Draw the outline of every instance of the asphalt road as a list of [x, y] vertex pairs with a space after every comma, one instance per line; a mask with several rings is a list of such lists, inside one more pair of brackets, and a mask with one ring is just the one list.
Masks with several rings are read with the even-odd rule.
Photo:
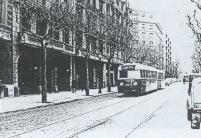
[[187, 121], [185, 105], [186, 105], [186, 97], [187, 95], [185, 86], [179, 82], [170, 86], [165, 89], [137, 97], [126, 97], [118, 95], [111, 95], [68, 103], [47, 107], [7, 114], [0, 115], [1, 123], [1, 131], [0, 136], [5, 137], [22, 137], [26, 138], [31, 137], [61, 137], [98, 138], [134, 138], [153, 138], [163, 138], [167, 137], [182, 138], [200, 138], [201, 134], [201, 130], [192, 130], [190, 127], [190, 122]]

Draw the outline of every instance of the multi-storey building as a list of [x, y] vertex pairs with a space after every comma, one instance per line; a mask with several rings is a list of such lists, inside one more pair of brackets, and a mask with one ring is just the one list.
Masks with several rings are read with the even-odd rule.
[[[152, 66], [162, 69], [162, 50], [163, 34], [162, 29], [159, 23], [158, 24], [152, 13], [143, 11], [133, 10], [131, 15], [130, 16], [131, 19], [133, 24], [133, 29], [132, 31], [134, 36], [136, 45], [149, 47], [149, 48], [153, 50], [153, 58], [157, 59], [158, 62]], [[149, 59], [146, 59], [146, 64], [149, 64]]]
[[179, 69], [178, 71], [179, 66], [179, 62], [178, 61], [174, 61], [173, 63], [172, 61], [171, 68], [171, 77], [174, 78], [178, 78], [179, 74]]
[[[117, 68], [120, 63], [122, 63], [121, 51], [114, 51], [115, 55], [111, 62], [111, 66], [107, 66], [107, 58], [111, 51], [110, 46], [106, 38], [107, 31], [105, 33], [104, 26], [105, 16], [109, 15], [114, 18], [116, 22], [121, 22], [124, 15], [128, 16], [128, 3], [122, 0], [74, 0], [73, 3], [76, 8], [74, 8], [78, 21], [76, 25], [76, 30], [66, 30], [62, 28], [57, 29], [53, 31], [51, 37], [49, 40], [47, 50], [47, 87], [49, 92], [54, 91], [70, 90], [72, 87], [72, 81], [75, 77], [78, 90], [83, 87], [85, 82], [86, 74], [85, 68], [86, 64], [85, 58], [86, 54], [92, 53], [89, 57], [89, 78], [90, 88], [97, 88], [101, 79], [103, 84], [102, 87], [106, 87], [108, 83], [107, 75], [111, 76], [111, 84], [115, 85], [117, 74]], [[30, 25], [26, 26], [26, 21], [19, 18], [21, 13], [19, 9], [15, 7], [7, 1], [1, 0], [1, 28], [0, 32], [1, 40], [0, 54], [2, 58], [0, 60], [0, 78], [3, 84], [11, 85], [9, 89], [10, 93], [9, 95], [18, 94], [24, 94], [37, 93], [41, 91], [42, 77], [41, 45], [33, 34], [22, 30], [22, 29], [16, 21], [20, 22], [34, 33], [40, 35], [43, 25], [39, 22], [33, 19]], [[46, 0], [34, 0], [35, 5], [40, 4], [46, 4]], [[111, 68], [111, 73], [107, 74], [107, 69]]]
[[172, 49], [172, 44], [170, 39], [166, 33], [164, 36], [163, 51], [164, 55], [163, 56], [163, 68], [165, 71], [165, 76], [167, 77], [171, 77], [171, 73], [172, 59], [172, 52], [171, 47]]
[[[12, 70], [13, 64], [12, 54], [13, 52], [13, 45], [12, 47], [13, 37], [12, 31], [13, 25], [13, 20], [12, 7], [11, 0], [6, 0], [8, 1], [2, 0], [0, 0], [0, 85], [5, 84], [7, 84], [8, 87], [12, 88], [12, 92], [14, 88], [12, 85], [13, 83], [13, 68]], [[14, 94], [9, 91], [7, 91], [6, 96], [8, 95], [12, 95]], [[3, 96], [0, 92], [0, 97]]]

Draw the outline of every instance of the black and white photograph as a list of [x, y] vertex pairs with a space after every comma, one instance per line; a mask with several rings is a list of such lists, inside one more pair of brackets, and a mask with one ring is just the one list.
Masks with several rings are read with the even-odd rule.
[[0, 0], [0, 138], [201, 138], [201, 133], [200, 125], [201, 121], [201, 0]]

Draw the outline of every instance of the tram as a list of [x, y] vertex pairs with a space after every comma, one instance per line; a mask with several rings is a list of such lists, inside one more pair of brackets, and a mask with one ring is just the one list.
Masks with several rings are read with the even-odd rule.
[[165, 86], [165, 81], [164, 83], [165, 76], [164, 78], [165, 73], [163, 70], [159, 70], [153, 67], [137, 63], [126, 63], [124, 64], [119, 66], [118, 69], [118, 92], [120, 93], [129, 94], [138, 95], [154, 90], [162, 88]]

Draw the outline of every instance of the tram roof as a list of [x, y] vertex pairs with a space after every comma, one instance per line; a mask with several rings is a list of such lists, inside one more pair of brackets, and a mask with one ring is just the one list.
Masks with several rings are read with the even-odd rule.
[[132, 62], [134, 63], [124, 63], [123, 65], [119, 66], [119, 70], [121, 67], [121, 66], [128, 65], [135, 65], [135, 69], [141, 69], [146, 70], [157, 71], [159, 70], [155, 68], [150, 66], [141, 64], [140, 63], [136, 63]]
[[201, 73], [187, 73], [189, 74], [184, 74], [184, 76], [197, 75], [201, 76]]

